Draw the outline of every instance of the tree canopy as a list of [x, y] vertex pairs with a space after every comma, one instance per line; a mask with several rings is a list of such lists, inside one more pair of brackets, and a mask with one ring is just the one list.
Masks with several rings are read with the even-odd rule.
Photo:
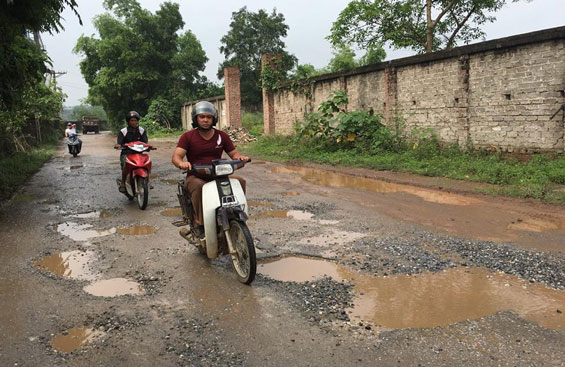
[[49, 72], [50, 59], [39, 43], [39, 39], [33, 40], [32, 36], [38, 36], [40, 32], [58, 32], [63, 29], [61, 22], [61, 13], [68, 5], [81, 21], [76, 10], [77, 5], [75, 0], [0, 0], [0, 7], [0, 154], [9, 153], [14, 150], [25, 150], [26, 140], [22, 135], [22, 128], [32, 120], [36, 123], [57, 117], [64, 95], [53, 79], [46, 83], [45, 75]]
[[515, 2], [520, 0], [356, 0], [349, 3], [333, 24], [328, 38], [335, 47], [344, 44], [354, 43], [363, 48], [388, 43], [394, 48], [410, 48], [419, 53], [428, 52], [454, 47], [458, 44], [462, 43], [466, 44], [474, 40], [483, 38], [485, 34], [481, 29], [482, 25], [489, 22], [494, 22], [495, 18], [491, 14], [499, 9], [509, 1]]
[[74, 52], [85, 56], [80, 65], [82, 74], [89, 86], [88, 102], [92, 104], [101, 104], [107, 113], [110, 121], [115, 128], [123, 125], [126, 111], [135, 110], [144, 115], [150, 110], [163, 112], [153, 115], [163, 117], [162, 124], [176, 126], [180, 125], [180, 105], [187, 100], [201, 97], [198, 90], [205, 89], [209, 83], [200, 74], [204, 69], [207, 58], [200, 43], [190, 29], [179, 35], [184, 25], [178, 3], [164, 2], [154, 14], [140, 6], [136, 0], [104, 0], [104, 7], [108, 12], [95, 18], [94, 23], [100, 38], [81, 36], [77, 42]]
[[225, 61], [219, 66], [218, 77], [223, 78], [223, 71], [226, 66], [238, 66], [240, 71], [242, 103], [256, 105], [261, 104], [261, 54], [282, 54], [282, 60], [281, 65], [284, 73], [292, 69], [297, 59], [285, 51], [285, 44], [282, 39], [286, 37], [289, 27], [285, 23], [284, 15], [273, 10], [270, 14], [262, 9], [255, 13], [244, 7], [232, 13], [232, 19], [228, 33], [222, 37], [220, 51], [225, 55]]

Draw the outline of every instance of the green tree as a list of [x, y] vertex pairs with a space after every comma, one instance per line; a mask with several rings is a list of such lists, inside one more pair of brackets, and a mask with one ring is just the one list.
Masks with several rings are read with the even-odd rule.
[[370, 46], [379, 45], [389, 42], [393, 48], [411, 48], [419, 53], [430, 52], [446, 48], [451, 48], [460, 43], [467, 43], [485, 36], [480, 27], [486, 23], [495, 21], [495, 17], [491, 15], [509, 1], [515, 2], [520, 0], [356, 0], [349, 3], [334, 22], [328, 39], [336, 46], [344, 44], [357, 43], [362, 49]]
[[344, 46], [342, 45], [333, 51], [333, 56], [329, 63], [327, 67], [328, 72], [334, 72], [345, 71], [350, 70], [358, 66], [357, 62], [355, 59], [355, 52], [348, 46]]
[[288, 29], [283, 14], [277, 13], [275, 8], [270, 15], [262, 9], [255, 13], [244, 7], [232, 14], [232, 19], [228, 33], [222, 37], [220, 51], [225, 55], [225, 61], [219, 66], [218, 78], [223, 78], [223, 71], [226, 66], [238, 66], [240, 71], [242, 102], [247, 105], [260, 105], [262, 96], [260, 76], [261, 72], [261, 54], [282, 54], [281, 70], [285, 75], [296, 64], [296, 58], [285, 51], [285, 44], [282, 40], [287, 34]]
[[95, 116], [102, 120], [106, 120], [107, 116], [102, 106], [96, 105], [95, 106], [87, 104], [81, 104], [73, 107], [69, 113], [63, 115], [63, 119], [68, 120], [74, 120], [72, 121], [80, 120], [84, 116]]
[[82, 74], [89, 85], [88, 102], [102, 104], [113, 127], [118, 128], [124, 124], [123, 119], [127, 111], [136, 110], [144, 116], [152, 103], [156, 99], [153, 116], [162, 118], [158, 122], [165, 126], [180, 126], [180, 105], [187, 100], [197, 98], [200, 87], [207, 86], [207, 80], [198, 74], [204, 70], [207, 58], [199, 42], [190, 30], [179, 34], [184, 25], [178, 4], [164, 2], [154, 14], [142, 8], [136, 0], [104, 0], [104, 6], [109, 12], [95, 17], [94, 23], [100, 38], [81, 36], [73, 51], [85, 56], [80, 65]]
[[382, 62], [386, 57], [386, 53], [381, 46], [375, 46], [367, 48], [366, 53], [358, 60], [358, 65], [361, 66], [376, 64]]
[[[45, 74], [49, 72], [50, 61], [46, 53], [39, 45], [38, 38], [39, 32], [58, 32], [63, 28], [61, 24], [61, 13], [67, 6], [76, 12], [77, 3], [73, 0], [5, 0], [0, 2], [0, 154], [8, 154], [15, 150], [27, 150], [27, 142], [21, 132], [24, 126], [31, 123], [36, 124], [57, 116], [64, 96], [53, 80], [46, 84]], [[37, 39], [32, 41], [32, 36]]]

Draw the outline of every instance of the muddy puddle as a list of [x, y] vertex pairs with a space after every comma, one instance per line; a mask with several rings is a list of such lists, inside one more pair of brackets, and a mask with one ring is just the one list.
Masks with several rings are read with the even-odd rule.
[[143, 295], [145, 292], [140, 284], [134, 281], [123, 278], [112, 278], [114, 279], [101, 280], [91, 283], [83, 288], [84, 291], [92, 295], [100, 297], [113, 297], [125, 295]]
[[284, 257], [267, 263], [262, 262], [258, 268], [258, 272], [278, 280], [302, 282], [328, 276], [337, 281], [348, 281], [354, 285], [354, 307], [347, 310], [352, 320], [361, 320], [375, 324], [387, 329], [400, 329], [445, 326], [466, 320], [478, 319], [505, 310], [513, 311], [522, 317], [547, 328], [556, 329], [565, 329], [565, 314], [557, 311], [563, 311], [565, 303], [565, 292], [548, 288], [540, 284], [532, 284], [515, 277], [478, 268], [458, 268], [436, 273], [429, 273], [411, 276], [401, 275], [382, 277], [361, 274], [331, 262], [320, 259], [296, 257]]
[[176, 216], [182, 216], [182, 212], [181, 208], [170, 208], [160, 212], [161, 215], [166, 216], [171, 216], [169, 217]]
[[113, 216], [114, 214], [108, 211], [103, 210], [101, 211], [96, 211], [71, 215], [71, 217], [76, 218], [84, 219], [97, 218], [105, 218]]
[[348, 175], [304, 167], [278, 166], [267, 172], [280, 174], [279, 173], [292, 175], [299, 179], [316, 185], [330, 187], [342, 187], [366, 190], [378, 193], [395, 193], [400, 192], [415, 195], [425, 201], [442, 204], [457, 205], [463, 206], [483, 202], [480, 200], [476, 199], [454, 194], [444, 193], [434, 190], [425, 189], [407, 185], [398, 184], [367, 178]]
[[64, 252], [55, 254], [44, 258], [40, 260], [33, 261], [34, 266], [43, 271], [47, 271], [59, 276], [75, 279], [92, 281], [98, 277], [98, 274], [92, 269], [90, 264], [96, 260], [96, 255], [94, 251], [80, 251], [76, 251]]
[[507, 226], [507, 229], [519, 231], [538, 232], [543, 232], [547, 231], [565, 229], [565, 221], [561, 220], [549, 218], [544, 219], [536, 218], [527, 218], [525, 219], [520, 219], [513, 222]]
[[74, 165], [63, 167], [58, 168], [59, 170], [63, 170], [68, 171], [80, 169], [84, 167], [84, 164], [74, 164]]
[[106, 334], [104, 332], [85, 327], [75, 327], [63, 333], [54, 336], [51, 341], [51, 345], [59, 352], [66, 353], [70, 353], [81, 348], [86, 345], [91, 343]]
[[63, 235], [70, 237], [73, 241], [87, 241], [94, 238], [105, 236], [116, 233], [116, 229], [112, 228], [104, 230], [98, 229], [91, 229], [93, 226], [89, 224], [81, 224], [70, 222], [64, 222], [66, 223], [58, 224], [57, 231]]
[[301, 194], [298, 192], [282, 192], [281, 194], [285, 196], [298, 196]]
[[146, 225], [136, 225], [132, 226], [123, 228], [117, 228], [116, 232], [122, 235], [150, 235], [155, 233], [156, 232], [156, 228], [152, 226]]

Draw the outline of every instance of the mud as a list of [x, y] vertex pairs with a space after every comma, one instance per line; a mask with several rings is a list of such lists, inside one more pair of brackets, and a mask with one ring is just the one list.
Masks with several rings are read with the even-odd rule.
[[57, 231], [63, 235], [68, 237], [75, 241], [85, 241], [96, 238], [110, 235], [117, 232], [115, 228], [105, 229], [89, 229], [94, 226], [90, 224], [80, 224], [72, 222], [66, 222], [61, 224], [57, 226]]
[[96, 339], [100, 338], [105, 334], [102, 332], [93, 330], [89, 328], [85, 327], [75, 327], [61, 334], [54, 336], [51, 341], [51, 344], [57, 351], [65, 353], [70, 353], [80, 349], [84, 346], [95, 341]]
[[98, 297], [114, 297], [126, 295], [141, 295], [146, 294], [141, 285], [134, 281], [123, 278], [115, 278], [113, 279], [99, 280], [88, 285], [83, 288], [85, 292]]
[[360, 273], [326, 260], [301, 257], [284, 257], [280, 259], [263, 260], [257, 269], [261, 274], [280, 281], [307, 282], [325, 277], [329, 277], [338, 282], [346, 281], [353, 284], [353, 300], [354, 306], [347, 310], [351, 318], [360, 320], [385, 329], [407, 329], [446, 326], [466, 320], [475, 320], [505, 310], [511, 310], [524, 318], [544, 327], [554, 329], [565, 329], [565, 314], [559, 312], [565, 303], [565, 291], [554, 290], [541, 285], [531, 284], [518, 278], [478, 268], [462, 268], [452, 269], [438, 273], [429, 273], [412, 276], [402, 275], [378, 277]]
[[98, 273], [91, 268], [91, 264], [96, 260], [96, 255], [94, 251], [82, 251], [76, 250], [74, 251], [64, 252], [48, 256], [40, 260], [33, 261], [33, 263], [38, 269], [49, 272], [56, 275], [74, 279], [85, 280], [93, 280], [98, 277]]

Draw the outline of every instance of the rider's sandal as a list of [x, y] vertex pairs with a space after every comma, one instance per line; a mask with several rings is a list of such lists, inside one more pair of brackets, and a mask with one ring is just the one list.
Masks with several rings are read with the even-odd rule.
[[126, 187], [124, 186], [119, 186], [119, 192], [124, 193], [126, 192]]

